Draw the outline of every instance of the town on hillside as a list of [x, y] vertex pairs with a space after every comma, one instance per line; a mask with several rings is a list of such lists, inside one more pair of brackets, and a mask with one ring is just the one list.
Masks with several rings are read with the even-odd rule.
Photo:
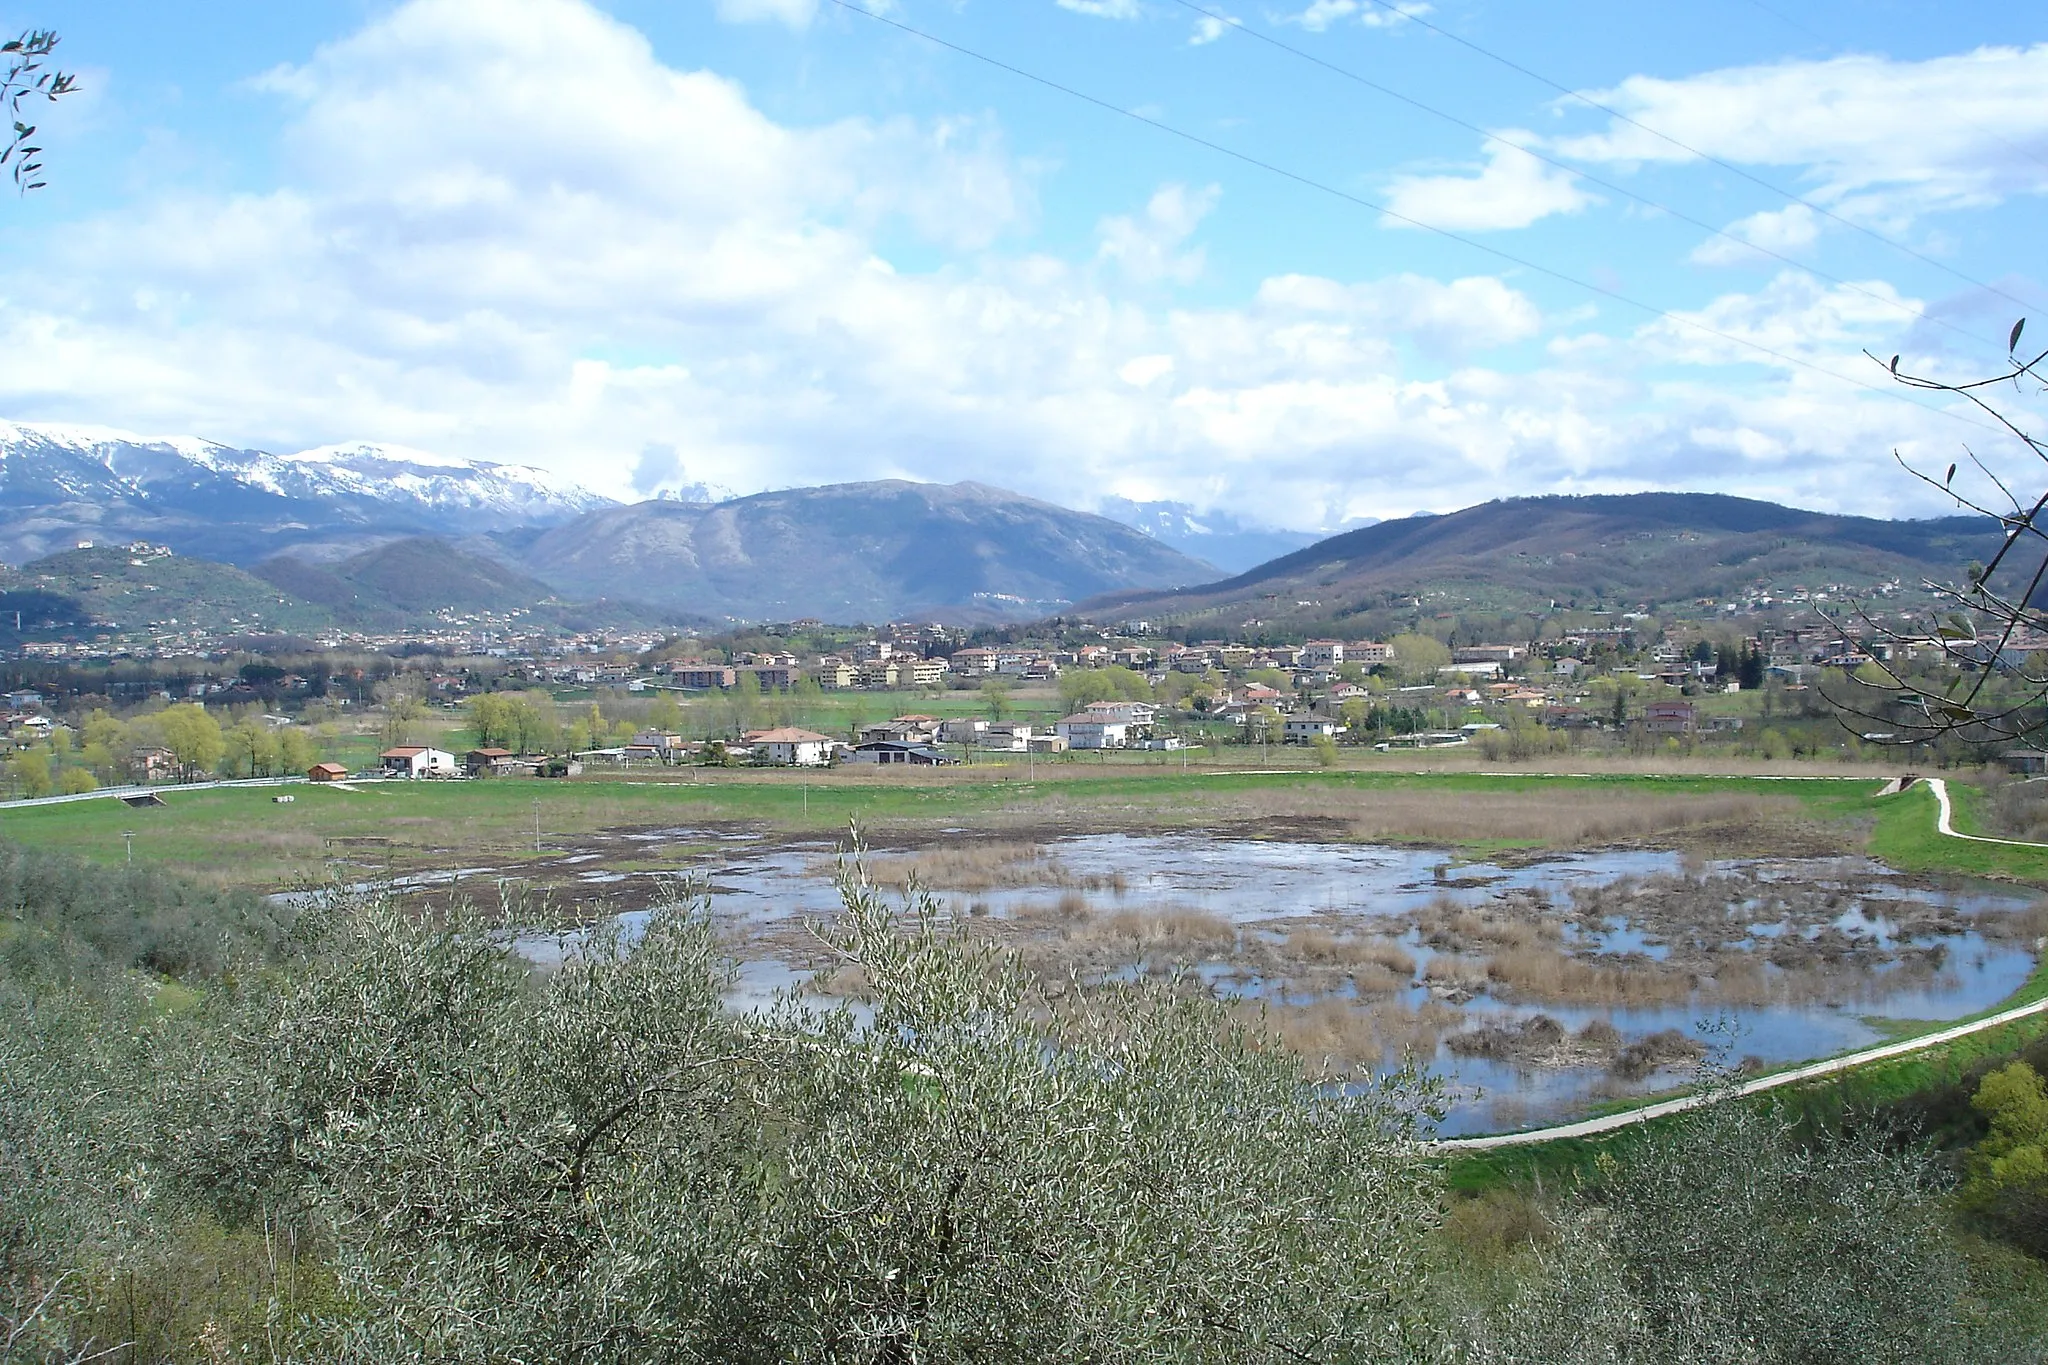
[[[1468, 638], [1469, 622], [1418, 622], [1383, 639], [1192, 639], [1144, 620], [975, 631], [914, 621], [866, 631], [804, 621], [717, 636], [639, 633], [522, 641], [413, 639], [376, 648], [323, 641], [243, 641], [239, 648], [58, 658], [26, 646], [3, 665], [6, 794], [19, 797], [210, 777], [563, 777], [607, 768], [903, 766], [1203, 755], [1234, 746], [1298, 746], [1330, 764], [1345, 751], [1473, 747], [1499, 760], [1593, 747], [1640, 754], [1718, 750], [1769, 759], [1844, 753], [1902, 741], [1947, 681], [2048, 650], [2048, 637], [2022, 630], [1992, 659], [1980, 645], [1889, 628], [1852, 632], [1810, 606], [1803, 618], [1757, 605], [1703, 603], [1697, 618], [1660, 620], [1643, 613], [1565, 613], [1525, 621], [1517, 639]], [[1984, 754], [2027, 772], [2039, 766], [2026, 752]]]

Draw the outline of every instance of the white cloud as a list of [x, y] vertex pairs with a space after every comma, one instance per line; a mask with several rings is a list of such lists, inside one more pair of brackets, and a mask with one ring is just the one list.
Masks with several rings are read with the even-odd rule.
[[[1064, 260], [1012, 244], [1033, 213], [1030, 178], [986, 121], [848, 120], [808, 129], [768, 119], [731, 80], [663, 65], [638, 33], [575, 0], [412, 0], [265, 83], [287, 106], [278, 186], [260, 193], [168, 195], [77, 224], [0, 262], [0, 415], [106, 423], [292, 449], [363, 436], [458, 455], [539, 463], [617, 494], [685, 478], [746, 490], [899, 474], [947, 480], [974, 476], [1080, 506], [1119, 482], [1292, 525], [1460, 505], [1508, 492], [1722, 486], [1872, 511], [1914, 490], [1844, 469], [1885, 469], [1882, 451], [1954, 433], [1913, 411], [1803, 374], [1703, 371], [1689, 386], [1683, 367], [1749, 359], [1655, 330], [1599, 356], [1566, 345], [1533, 373], [1500, 373], [1474, 359], [1558, 325], [1501, 279], [1274, 277], [1247, 299], [1168, 307], [1149, 288], [1201, 270], [1195, 238], [1217, 190], [1164, 185], [1140, 211], [1104, 220], [1093, 259]], [[1897, 335], [1896, 314], [1795, 280], [1706, 309], [1716, 325], [1805, 342], [1830, 360]], [[875, 244], [884, 223], [954, 249], [944, 265], [914, 270], [889, 260]]]
[[1324, 32], [1333, 25], [1355, 16], [1362, 26], [1375, 28], [1391, 28], [1405, 23], [1409, 18], [1423, 16], [1432, 12], [1433, 6], [1428, 3], [1403, 3], [1387, 8], [1367, 0], [1313, 0], [1302, 11], [1278, 16], [1278, 22], [1296, 24], [1311, 32]]
[[796, 30], [807, 27], [814, 18], [817, 10], [817, 0], [716, 0], [716, 11], [719, 18], [727, 22], [781, 22]]
[[1301, 12], [1287, 17], [1286, 21], [1296, 23], [1311, 32], [1324, 32], [1330, 25], [1354, 14], [1360, 7], [1359, 0], [1312, 0], [1311, 4]]
[[1116, 264], [1126, 278], [1142, 283], [1166, 280], [1186, 283], [1200, 276], [1205, 262], [1201, 249], [1181, 249], [1220, 198], [1220, 187], [1213, 185], [1192, 193], [1183, 185], [1171, 184], [1161, 187], [1148, 202], [1142, 217], [1116, 216], [1105, 219], [1099, 227], [1098, 258]]
[[1755, 213], [1735, 222], [1726, 229], [1727, 235], [1707, 239], [1691, 252], [1689, 258], [1693, 263], [1709, 265], [1761, 264], [1771, 259], [1760, 252], [1745, 249], [1745, 242], [1784, 256], [1794, 255], [1811, 246], [1818, 238], [1822, 219], [1818, 214], [1803, 205], [1793, 204], [1782, 210]]
[[[2048, 43], [2030, 48], [1988, 48], [1916, 62], [1865, 55], [1735, 68], [1674, 80], [1638, 76], [1592, 96], [1701, 153], [1739, 164], [1803, 168], [1809, 180], [1808, 194], [1840, 210], [1875, 217], [1993, 204], [2014, 194], [2048, 192], [2048, 103], [2040, 95], [2048, 80]], [[1558, 151], [1581, 160], [1624, 163], [1689, 161], [1694, 154], [1628, 124], [1613, 120], [1602, 132], [1558, 141]], [[1580, 108], [1575, 101], [1562, 101], [1566, 113]]]
[[1297, 275], [1275, 277], [1264, 281], [1256, 297], [1261, 306], [1309, 315], [1342, 318], [1377, 335], [1395, 335], [1413, 340], [1426, 354], [1460, 356], [1482, 349], [1527, 340], [1542, 332], [1543, 318], [1531, 299], [1492, 277], [1468, 277], [1445, 283], [1408, 273], [1364, 284], [1345, 285], [1333, 280]]
[[1395, 4], [1391, 9], [1377, 6], [1364, 10], [1359, 17], [1365, 27], [1388, 28], [1397, 27], [1412, 18], [1426, 16], [1434, 11], [1433, 4], [1417, 2]]
[[[1598, 200], [1580, 188], [1576, 177], [1544, 162], [1508, 142], [1528, 146], [1538, 141], [1532, 133], [1511, 129], [1486, 144], [1487, 163], [1473, 175], [1405, 175], [1395, 178], [1388, 190], [1388, 207], [1395, 213], [1421, 224], [1453, 230], [1520, 229], [1553, 214], [1575, 213]], [[1386, 226], [1412, 226], [1392, 218], [1384, 218]]]
[[1220, 39], [1230, 27], [1239, 25], [1241, 21], [1229, 16], [1204, 15], [1196, 20], [1188, 42], [1190, 46], [1202, 46]]
[[1143, 11], [1139, 0], [1055, 0], [1060, 8], [1089, 16], [1117, 20], [1125, 20], [1139, 18]]
[[1759, 291], [1721, 295], [1702, 309], [1675, 312], [1642, 328], [1638, 338], [1665, 358], [1706, 365], [1753, 363], [1779, 367], [1788, 363], [1760, 353], [1759, 346], [1873, 384], [1885, 378], [1857, 351], [1866, 339], [1899, 334], [1920, 305], [1881, 280], [1861, 281], [1854, 286], [1828, 285], [1801, 271], [1784, 270]]

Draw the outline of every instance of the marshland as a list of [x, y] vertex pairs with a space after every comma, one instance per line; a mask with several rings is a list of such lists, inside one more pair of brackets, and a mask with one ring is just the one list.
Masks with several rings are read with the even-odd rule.
[[[1991, 1007], [2027, 980], [2048, 920], [2028, 889], [1901, 871], [1867, 855], [1865, 834], [1794, 794], [1762, 788], [1671, 792], [1589, 784], [1483, 788], [1336, 785], [1218, 790], [1164, 783], [1105, 792], [1074, 786], [988, 810], [881, 820], [862, 828], [861, 874], [891, 897], [930, 894], [954, 922], [1015, 949], [1052, 995], [1140, 977], [1219, 997], [1296, 1052], [1307, 1075], [1359, 1079], [1419, 1062], [1449, 1082], [1448, 1134], [1528, 1125], [1685, 1082], [1705, 1055], [1750, 1068], [1783, 1065], [1872, 1043], [1919, 1022], [1958, 1018]], [[858, 999], [862, 982], [834, 972], [816, 932], [840, 911], [835, 878], [849, 867], [846, 835], [733, 818], [555, 834], [515, 857], [452, 848], [380, 878], [380, 848], [353, 862], [367, 885], [392, 885], [424, 899], [541, 893], [592, 917], [625, 916], [684, 887], [701, 895], [739, 967], [735, 1004], [764, 1005], [779, 989]]]

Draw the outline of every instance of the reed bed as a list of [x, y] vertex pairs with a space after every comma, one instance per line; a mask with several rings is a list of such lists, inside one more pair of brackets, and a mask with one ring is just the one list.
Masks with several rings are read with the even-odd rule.
[[[986, 841], [940, 845], [910, 853], [871, 853], [867, 860], [867, 874], [878, 885], [902, 889], [913, 880], [928, 888], [971, 893], [1001, 889], [1062, 888], [1123, 894], [1129, 885], [1123, 872], [1092, 876], [1073, 872], [1040, 843], [1014, 841]], [[811, 870], [820, 875], [830, 875], [835, 863], [819, 858]]]
[[1396, 1064], [1407, 1059], [1426, 1060], [1435, 1055], [1443, 1038], [1465, 1023], [1465, 1014], [1455, 1007], [1431, 1000], [1412, 1008], [1397, 1002], [1381, 1001], [1364, 1004], [1326, 1000], [1298, 1006], [1242, 1001], [1236, 1008], [1239, 1016], [1303, 1059], [1305, 1073], [1316, 1078], [1342, 1075]]
[[1809, 822], [1797, 799], [1738, 793], [1679, 793], [1652, 795], [1624, 790], [1595, 788], [1473, 792], [1447, 789], [1393, 787], [1363, 790], [1269, 791], [1213, 797], [1204, 803], [1204, 815], [1251, 820], [1290, 819], [1343, 822], [1352, 837], [1362, 841], [1457, 842], [1529, 841], [1552, 847], [1581, 847], [1636, 841], [1711, 829], [1734, 831]]
[[1680, 1003], [1692, 998], [1703, 984], [1695, 975], [1646, 958], [1574, 957], [1552, 948], [1515, 948], [1488, 957], [1482, 965], [1489, 994], [1504, 1001], [1555, 1004], [1593, 1004], [1639, 1006]]
[[1371, 966], [1405, 978], [1413, 978], [1416, 965], [1414, 956], [1397, 943], [1384, 938], [1341, 936], [1321, 928], [1309, 927], [1289, 930], [1278, 946], [1278, 956], [1285, 960], [1308, 964], [1355, 968]]

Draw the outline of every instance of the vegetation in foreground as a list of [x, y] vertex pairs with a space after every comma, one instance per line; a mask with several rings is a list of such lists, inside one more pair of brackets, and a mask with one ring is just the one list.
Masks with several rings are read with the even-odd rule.
[[[2040, 1266], [1971, 1232], [1941, 1162], [1857, 1124], [1811, 1133], [1766, 1111], [1724, 1105], [1668, 1127], [1561, 1191], [1452, 1203], [1422, 1141], [1435, 1093], [1419, 1076], [1343, 1091], [1303, 1090], [1297, 1060], [1210, 1002], [1151, 985], [1052, 997], [988, 943], [958, 936], [913, 894], [906, 914], [854, 873], [835, 950], [864, 978], [869, 1014], [785, 1004], [755, 1017], [724, 1010], [725, 967], [703, 920], [686, 904], [660, 909], [635, 941], [502, 913], [419, 918], [377, 901], [333, 899], [293, 912], [161, 876], [0, 848], [0, 1264], [5, 1360], [190, 1359], [969, 1360], [1982, 1361], [2039, 1359]], [[556, 939], [564, 965], [539, 973], [511, 948], [511, 931]]]

